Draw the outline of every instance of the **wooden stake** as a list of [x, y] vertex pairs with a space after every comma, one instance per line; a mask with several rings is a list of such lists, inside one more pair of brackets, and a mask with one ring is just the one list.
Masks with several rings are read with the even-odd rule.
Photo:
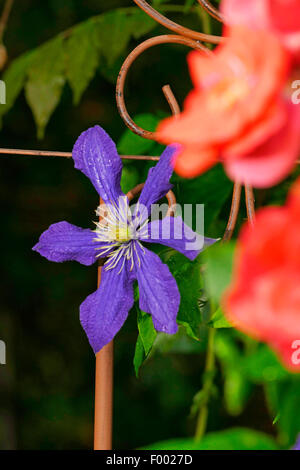
[[[112, 424], [113, 402], [113, 340], [97, 353], [96, 358], [95, 385], [95, 406], [94, 429], [94, 450], [112, 450]], [[102, 267], [98, 266], [98, 279], [97, 286], [99, 287], [101, 280], [101, 273]], [[104, 202], [100, 198], [100, 204]]]

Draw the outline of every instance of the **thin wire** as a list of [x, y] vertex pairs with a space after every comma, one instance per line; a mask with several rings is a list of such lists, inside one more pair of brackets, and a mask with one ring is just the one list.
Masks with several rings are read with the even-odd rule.
[[144, 129], [136, 124], [128, 113], [124, 98], [124, 91], [126, 79], [129, 70], [134, 61], [146, 50], [154, 46], [164, 44], [181, 44], [194, 49], [200, 50], [209, 55], [213, 53], [211, 51], [200, 43], [187, 37], [176, 35], [161, 35], [148, 39], [137, 46], [128, 56], [121, 67], [116, 86], [116, 100], [119, 113], [128, 128], [130, 129], [136, 134], [147, 139], [155, 140], [155, 133]]
[[213, 17], [219, 21], [222, 22], [224, 22], [224, 18], [222, 14], [207, 0], [197, 0], [200, 5], [201, 6]]
[[234, 186], [232, 200], [231, 208], [229, 217], [228, 221], [223, 238], [223, 241], [229, 241], [232, 237], [236, 224], [240, 206], [241, 196], [241, 184], [235, 182]]
[[[53, 157], [57, 157], [72, 158], [72, 152], [49, 151], [39, 150], [32, 150], [16, 149], [0, 148], [0, 155], [9, 155], [32, 156], [38, 156]], [[139, 160], [158, 161], [160, 156], [148, 156], [138, 155], [140, 156], [132, 155], [121, 155], [120, 158], [127, 160]]]
[[160, 13], [151, 6], [144, 0], [134, 0], [137, 6], [139, 6], [146, 14], [165, 27], [179, 35], [196, 40], [215, 44], [219, 44], [223, 41], [222, 37], [210, 35], [198, 32], [182, 26], [172, 21]]

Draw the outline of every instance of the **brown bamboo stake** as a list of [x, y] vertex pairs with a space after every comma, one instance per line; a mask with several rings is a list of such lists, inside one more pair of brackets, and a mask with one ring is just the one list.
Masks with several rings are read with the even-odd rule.
[[[112, 425], [113, 403], [113, 341], [102, 348], [96, 355], [95, 384], [95, 403], [94, 426], [94, 450], [112, 450]], [[98, 272], [97, 287], [99, 288], [101, 280], [101, 276], [102, 266], [98, 265]], [[104, 203], [100, 197], [100, 205]]]
[[[94, 450], [112, 450], [112, 424], [113, 402], [113, 341], [112, 341], [103, 348], [97, 353], [96, 358], [95, 387], [95, 405], [94, 428]], [[98, 288], [100, 284], [102, 267], [98, 266]]]

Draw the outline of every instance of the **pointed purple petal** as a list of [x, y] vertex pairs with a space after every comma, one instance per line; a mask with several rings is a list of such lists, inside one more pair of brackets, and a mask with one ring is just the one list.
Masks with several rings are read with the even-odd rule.
[[50, 261], [59, 262], [74, 260], [84, 265], [91, 265], [97, 260], [96, 256], [100, 253], [97, 249], [104, 245], [104, 243], [96, 242], [94, 240], [96, 236], [95, 232], [89, 229], [83, 229], [64, 221], [52, 225], [41, 235], [38, 243], [32, 248]]
[[294, 447], [293, 446], [293, 450], [300, 450], [300, 435], [299, 433], [298, 438]]
[[145, 242], [162, 244], [170, 247], [181, 253], [193, 261], [205, 247], [216, 242], [216, 240], [201, 236], [192, 230], [189, 226], [185, 224], [180, 216], [176, 217], [166, 217], [161, 220], [156, 220], [148, 224], [142, 232], [143, 236], [139, 239]]
[[100, 126], [96, 125], [81, 134], [74, 145], [72, 155], [74, 160], [75, 168], [83, 172], [90, 180], [99, 194], [105, 202], [116, 202], [120, 196], [123, 196], [120, 186], [122, 167], [122, 162], [114, 143], [108, 135]]
[[100, 287], [93, 293], [86, 298], [80, 307], [80, 320], [95, 354], [111, 341], [123, 325], [134, 302], [133, 286], [133, 282], [128, 276], [127, 266], [118, 274], [120, 266], [107, 271], [103, 267], [102, 271]]
[[162, 154], [157, 164], [149, 170], [148, 176], [142, 191], [139, 199], [139, 203], [146, 207], [150, 211], [151, 204], [155, 203], [165, 196], [172, 186], [169, 182], [173, 172], [172, 159], [175, 153], [178, 149], [178, 146], [174, 144], [167, 147]]
[[136, 270], [136, 275], [139, 287], [139, 303], [141, 310], [152, 315], [153, 323], [156, 330], [171, 334], [175, 334], [178, 328], [176, 320], [180, 302], [180, 294], [175, 280], [169, 270], [168, 266], [164, 264], [156, 254], [143, 247], [144, 251], [138, 246], [137, 248], [141, 263], [139, 268], [135, 262]]

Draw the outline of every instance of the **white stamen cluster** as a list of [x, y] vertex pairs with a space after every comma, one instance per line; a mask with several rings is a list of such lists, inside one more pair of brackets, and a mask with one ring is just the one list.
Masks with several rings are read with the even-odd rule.
[[107, 245], [95, 248], [100, 251], [97, 257], [108, 255], [107, 260], [104, 265], [104, 270], [109, 270], [114, 269], [118, 264], [122, 257], [123, 259], [118, 274], [123, 270], [126, 260], [131, 261], [130, 272], [133, 269], [136, 255], [137, 264], [140, 268], [141, 262], [136, 245], [139, 245], [143, 253], [145, 252], [144, 248], [138, 238], [147, 238], [148, 234], [147, 229], [148, 219], [142, 222], [143, 215], [139, 210], [139, 203], [137, 204], [134, 217], [130, 209], [127, 197], [119, 197], [118, 204], [114, 202], [110, 202], [110, 204], [98, 206], [96, 213], [100, 217], [100, 221], [96, 223], [96, 236], [94, 239], [95, 242], [107, 242]]

